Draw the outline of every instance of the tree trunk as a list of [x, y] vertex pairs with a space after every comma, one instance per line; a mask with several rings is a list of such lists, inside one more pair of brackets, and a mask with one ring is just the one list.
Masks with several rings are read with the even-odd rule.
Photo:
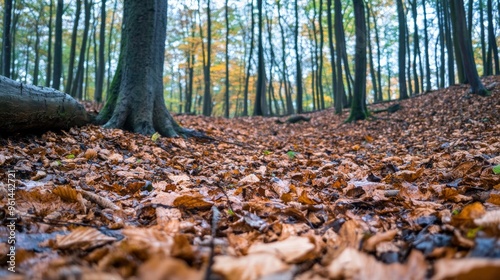
[[33, 75], [33, 83], [34, 85], [38, 85], [39, 68], [40, 52], [39, 50], [40, 46], [40, 41], [39, 20], [37, 20], [36, 23], [35, 40], [35, 44], [34, 48], [35, 56], [34, 68]]
[[356, 37], [355, 50], [355, 79], [353, 95], [353, 99], [351, 105], [351, 111], [349, 119], [346, 121], [350, 122], [364, 119], [368, 116], [368, 112], [366, 110], [366, 65], [367, 61], [366, 54], [366, 24], [364, 6], [364, 0], [353, 0], [355, 23], [355, 33]]
[[405, 99], [409, 98], [406, 85], [406, 68], [405, 70], [406, 62], [406, 22], [404, 8], [402, 0], [397, 0], [397, 8], [399, 27], [399, 50], [398, 54], [399, 60], [399, 68], [398, 66], [399, 75], [398, 73], [399, 85], [400, 99]]
[[342, 107], [349, 105], [351, 101], [351, 97], [347, 98], [345, 91], [344, 84], [344, 79], [342, 73], [342, 62], [343, 60], [349, 94], [350, 92], [350, 88], [349, 77], [350, 73], [349, 66], [347, 62], [347, 58], [346, 49], [344, 29], [343, 24], [343, 20], [342, 9], [340, 0], [335, 0], [335, 6], [334, 10], [335, 14], [335, 33], [337, 56], [337, 84], [336, 92], [338, 95], [340, 100], [342, 100]]
[[84, 26], [84, 30], [80, 52], [79, 57], [77, 71], [73, 84], [72, 82], [71, 96], [75, 97], [78, 99], [82, 99], [83, 95], [83, 90], [82, 90], [84, 75], [84, 66], [87, 47], [87, 43], [89, 32], [90, 27], [91, 5], [90, 0], [84, 0], [85, 20]]
[[430, 68], [429, 51], [428, 26], [426, 8], [426, 0], [422, 0], [423, 13], [424, 17], [424, 43], [425, 63], [426, 74], [425, 79], [425, 85], [426, 83], [425, 91], [430, 91], [431, 89], [431, 72]]
[[101, 18], [99, 40], [99, 45], [98, 64], [96, 76], [95, 96], [94, 97], [95, 101], [99, 103], [102, 101], [104, 82], [104, 78], [105, 58], [104, 54], [105, 44], [105, 36], [106, 14], [106, 0], [101, 0]]
[[448, 57], [448, 83], [451, 87], [451, 85], [455, 84], [455, 69], [454, 65], [455, 63], [452, 37], [452, 31], [450, 27], [451, 20], [450, 17], [449, 0], [441, 0], [444, 18], [444, 25], [446, 41], [446, 46]]
[[120, 79], [118, 94], [114, 90], [109, 93], [106, 105], [110, 104], [108, 110], [114, 112], [104, 127], [113, 128], [124, 128], [140, 134], [152, 134], [156, 131], [165, 136], [173, 137], [182, 134], [189, 134], [188, 130], [181, 128], [172, 117], [166, 107], [163, 95], [163, 80], [164, 54], [166, 34], [166, 18], [167, 2], [162, 0], [150, 0], [146, 1], [136, 0], [125, 0], [122, 33], [122, 47], [119, 65], [120, 70], [115, 75], [115, 79]]
[[53, 80], [52, 87], [59, 90], [60, 86], [62, 73], [62, 27], [63, 5], [63, 0], [58, 0], [57, 3], [56, 19], [55, 34], [54, 57], [53, 76]]
[[376, 102], [382, 100], [378, 100], [378, 92], [377, 80], [375, 72], [375, 68], [374, 63], [372, 50], [373, 50], [371, 42], [371, 36], [370, 17], [370, 13], [371, 7], [367, 6], [367, 35], [368, 39], [367, 41], [368, 47], [369, 53], [368, 51], [370, 70], [370, 74], [372, 82], [372, 86], [374, 101]]
[[53, 8], [53, 0], [50, 0], [49, 14], [48, 33], [48, 44], [47, 57], [46, 64], [47, 62], [46, 75], [45, 86], [48, 87], [52, 86], [51, 85], [52, 79], [52, 28]]
[[[487, 0], [487, 8], [488, 30], [488, 40], [489, 50], [488, 58], [489, 60], [493, 59], [494, 63], [495, 75], [500, 75], [500, 66], [498, 50], [496, 40], [496, 38], [493, 25], [493, 9], [492, 0]], [[491, 74], [493, 74], [493, 71], [491, 71]], [[489, 64], [492, 65], [492, 63]]]
[[87, 124], [90, 120], [83, 106], [70, 96], [66, 94], [53, 89], [23, 84], [0, 75], [0, 120], [0, 134], [18, 132], [36, 132], [57, 129], [66, 129], [75, 126], [79, 126]]
[[472, 93], [484, 96], [488, 95], [488, 92], [482, 83], [479, 77], [474, 59], [471, 42], [468, 37], [468, 33], [466, 29], [466, 22], [464, 6], [463, 0], [457, 0], [455, 1], [451, 1], [452, 8], [455, 9], [456, 17], [457, 33], [459, 41], [459, 45], [461, 53], [463, 58], [465, 71], [466, 71], [467, 78], [471, 86], [471, 91]]
[[210, 0], [207, 0], [207, 46], [206, 63], [204, 66], [204, 84], [203, 107], [203, 115], [210, 116], [212, 112], [211, 84], [210, 72], [211, 62], [211, 48], [212, 50], [211, 43], [212, 43], [211, 36], [211, 15]]
[[253, 0], [249, 0], [251, 1], [250, 5], [251, 17], [251, 34], [249, 55], [248, 60], [247, 71], [245, 80], [245, 84], [243, 102], [243, 111], [242, 116], [248, 116], [248, 96], [249, 88], [250, 72], [251, 68], [253, 51], [254, 35], [254, 27], [255, 23], [253, 5]]
[[262, 28], [263, 23], [262, 0], [257, 0], [258, 16], [258, 69], [256, 97], [254, 105], [254, 115], [258, 115], [260, 116], [267, 115], [266, 88], [266, 75], [264, 57], [263, 34]]
[[335, 114], [342, 114], [342, 100], [339, 96], [337, 92], [337, 78], [335, 58], [335, 53], [333, 37], [333, 29], [332, 6], [332, 0], [327, 0], [327, 21], [328, 37], [328, 41], [330, 52], [330, 62], [332, 70], [332, 85], [334, 93], [333, 100], [334, 98]]
[[320, 103], [321, 109], [325, 109], [325, 102], [323, 86], [323, 51], [324, 41], [323, 20], [323, 0], [319, 0], [319, 16], [318, 20], [320, 40], [319, 45], [319, 53], [318, 58], [319, 62], [318, 69], [318, 80], [317, 78], [318, 86], [318, 90], [320, 101]]
[[297, 113], [300, 114], [303, 112], [303, 94], [302, 75], [301, 62], [301, 58], [299, 54], [299, 21], [298, 4], [298, 0], [295, 0], [295, 30], [294, 34], [295, 40], [294, 50], [295, 48], [296, 76], [296, 84], [297, 88], [296, 99]]
[[229, 80], [230, 75], [229, 74], [229, 34], [230, 30], [229, 23], [229, 13], [228, 0], [226, 0], [225, 3], [225, 21], [226, 25], [225, 52], [225, 86], [224, 107], [225, 105], [224, 116], [227, 118], [229, 118], [230, 109], [229, 98], [230, 83]]
[[287, 114], [290, 115], [294, 113], [293, 101], [292, 99], [291, 92], [291, 88], [289, 85], [288, 73], [287, 69], [286, 58], [286, 45], [284, 28], [282, 23], [281, 10], [281, 5], [280, 0], [277, 1], [278, 15], [278, 21], [280, 28], [281, 33], [282, 57], [282, 62], [283, 66], [282, 73], [282, 78], [284, 85], [285, 96], [286, 102]]
[[78, 28], [81, 10], [81, 0], [77, 0], [76, 3], [76, 7], [75, 18], [72, 32], [71, 41], [70, 54], [67, 79], [65, 90], [67, 93], [71, 92], [71, 88], [73, 80], [73, 75], [75, 58], [76, 48], [76, 44], [78, 32]]
[[5, 0], [4, 3], [3, 33], [2, 42], [2, 75], [6, 76], [6, 77], [10, 78], [11, 50], [11, 38], [10, 31], [11, 27], [12, 11], [12, 0]]

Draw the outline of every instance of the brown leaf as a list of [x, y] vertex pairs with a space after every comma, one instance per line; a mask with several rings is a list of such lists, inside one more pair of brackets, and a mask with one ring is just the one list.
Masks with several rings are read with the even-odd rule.
[[56, 238], [56, 242], [55, 246], [60, 249], [85, 250], [92, 248], [98, 247], [116, 240], [116, 238], [108, 236], [103, 234], [95, 228], [78, 227], [69, 234], [64, 236], [58, 235]]
[[226, 280], [253, 280], [260, 279], [264, 276], [289, 270], [289, 266], [282, 261], [276, 256], [272, 254], [256, 253], [258, 254], [251, 254], [243, 257], [217, 256], [215, 258], [215, 262], [213, 266], [213, 271], [225, 277]]
[[196, 195], [182, 195], [176, 198], [173, 202], [173, 206], [186, 209], [196, 209], [203, 210], [210, 209], [213, 204], [213, 202], [207, 201], [203, 196], [199, 194], [194, 194]]
[[248, 250], [249, 254], [259, 253], [263, 253], [274, 254], [281, 259], [287, 263], [297, 263], [305, 261], [314, 259], [316, 257], [314, 253], [315, 247], [314, 241], [307, 237], [292, 236], [284, 240], [270, 243], [261, 243], [253, 244]]

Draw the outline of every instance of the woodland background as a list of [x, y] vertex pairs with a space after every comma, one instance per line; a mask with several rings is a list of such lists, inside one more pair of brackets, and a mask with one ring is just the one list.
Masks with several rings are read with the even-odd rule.
[[[342, 99], [338, 103], [347, 108], [351, 100], [354, 78], [354, 13], [351, 1], [332, 0], [298, 1], [192, 1], [169, 1], [167, 43], [165, 54], [164, 92], [169, 110], [176, 113], [199, 114], [218, 116], [245, 116], [253, 113], [259, 71], [265, 73], [267, 108], [258, 115], [280, 115], [319, 110], [332, 106], [336, 84], [340, 85]], [[116, 68], [119, 55], [123, 2], [115, 0], [39, 1], [7, 0], [0, 3], [3, 20], [0, 24], [3, 31], [2, 42], [1, 74], [22, 82], [56, 88], [82, 100], [104, 101]], [[366, 1], [367, 45], [367, 99], [369, 103], [401, 98], [464, 81], [461, 58], [452, 24], [454, 15], [446, 0]], [[465, 1], [467, 21], [479, 75], [499, 74], [498, 48], [500, 19], [500, 1], [488, 0]], [[259, 46], [263, 48], [264, 70], [257, 69]], [[401, 90], [400, 75], [406, 85], [405, 94]], [[297, 103], [299, 90], [303, 95], [303, 104]], [[404, 51], [398, 50], [398, 43], [404, 39]], [[398, 61], [404, 61], [402, 68]]]

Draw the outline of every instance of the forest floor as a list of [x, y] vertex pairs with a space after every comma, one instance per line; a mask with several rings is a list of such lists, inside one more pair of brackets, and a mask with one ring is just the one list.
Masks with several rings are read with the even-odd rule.
[[[309, 122], [278, 124], [275, 118], [254, 117], [229, 119], [194, 116], [175, 116], [182, 126], [202, 130], [216, 140], [147, 137], [119, 130], [108, 130], [93, 126], [34, 136], [19, 136], [0, 139], [0, 220], [0, 279], [203, 279], [209, 266], [212, 271], [208, 279], [451, 279], [498, 279], [500, 272], [500, 175], [494, 172], [500, 163], [500, 77], [484, 78], [484, 84], [498, 83], [489, 97], [466, 96], [468, 86], [453, 86], [400, 102], [402, 109], [396, 112], [375, 114], [378, 119], [345, 124], [348, 113], [338, 116], [331, 109], [308, 114]], [[371, 110], [387, 107], [393, 102], [370, 106]], [[10, 242], [14, 234], [16, 242], [14, 251]], [[13, 264], [18, 274], [10, 273]], [[6, 179], [9, 169], [12, 180]]]

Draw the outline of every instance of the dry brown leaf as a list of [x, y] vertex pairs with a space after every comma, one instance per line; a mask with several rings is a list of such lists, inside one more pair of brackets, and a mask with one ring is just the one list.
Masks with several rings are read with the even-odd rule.
[[314, 241], [307, 237], [292, 236], [284, 240], [270, 243], [261, 243], [253, 244], [248, 250], [248, 254], [261, 253], [275, 254], [278, 257], [287, 263], [297, 263], [305, 261], [314, 259], [316, 257], [314, 253], [316, 245], [315, 246]]
[[467, 259], [439, 259], [434, 265], [435, 273], [432, 279], [435, 280], [465, 280], [470, 279], [493, 280], [499, 279], [500, 271], [500, 260], [493, 259], [469, 258]]
[[425, 279], [427, 268], [423, 254], [417, 250], [413, 250], [405, 264], [394, 263], [392, 264], [385, 264], [376, 260], [375, 258], [359, 251], [353, 248], [346, 248], [342, 253], [327, 266], [327, 272], [329, 277], [335, 279], [396, 279], [400, 280], [409, 279]]
[[282, 261], [278, 257], [273, 254], [266, 254], [260, 253], [258, 254], [252, 254], [242, 257], [218, 256], [215, 257], [215, 262], [213, 266], [213, 271], [225, 277], [226, 280], [257, 280], [264, 276], [289, 270], [289, 266]]
[[140, 266], [138, 272], [139, 279], [158, 280], [199, 280], [203, 279], [203, 273], [194, 269], [189, 267], [184, 261], [175, 258], [167, 257], [152, 257], [146, 262]]
[[260, 182], [260, 180], [255, 174], [251, 174], [243, 178], [239, 181], [239, 184], [251, 184]]
[[176, 207], [187, 209], [194, 209], [205, 210], [210, 209], [213, 204], [213, 202], [207, 201], [202, 195], [198, 194], [194, 194], [192, 195], [182, 195], [176, 198], [173, 202], [173, 206]]
[[97, 204], [98, 205], [102, 208], [108, 208], [114, 210], [120, 210], [120, 207], [119, 207], [110, 200], [109, 199], [87, 191], [81, 190], [79, 190], [83, 197], [92, 202]]
[[78, 191], [73, 188], [69, 186], [59, 186], [55, 188], [54, 188], [52, 192], [58, 196], [64, 201], [69, 202], [74, 202], [78, 201]]
[[79, 227], [72, 231], [72, 232], [65, 236], [57, 235], [56, 240], [55, 246], [59, 249], [84, 250], [101, 246], [107, 243], [113, 242], [117, 239], [103, 234], [95, 228]]
[[374, 252], [376, 249], [378, 244], [384, 242], [393, 240], [396, 235], [398, 231], [396, 230], [390, 230], [385, 232], [374, 234], [376, 235], [372, 236], [365, 241], [363, 245], [363, 249], [368, 252]]

